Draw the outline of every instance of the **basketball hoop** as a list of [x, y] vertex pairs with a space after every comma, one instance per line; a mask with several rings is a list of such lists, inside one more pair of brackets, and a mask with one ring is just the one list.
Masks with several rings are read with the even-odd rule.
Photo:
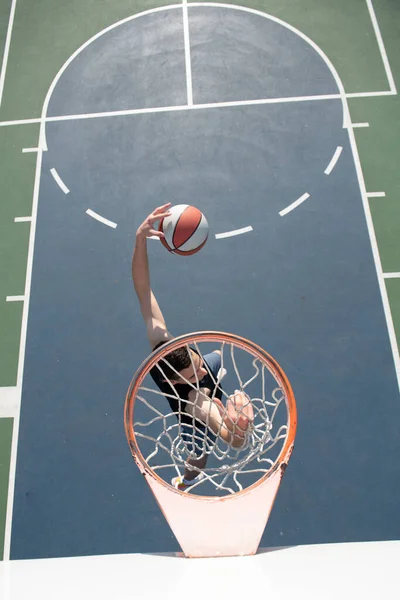
[[[256, 552], [292, 451], [296, 432], [297, 416], [295, 400], [289, 381], [278, 363], [264, 350], [245, 338], [222, 332], [207, 331], [183, 335], [168, 342], [153, 352], [142, 364], [134, 375], [125, 401], [125, 430], [132, 454], [138, 467], [144, 476], [186, 557], [227, 556], [252, 554]], [[171, 386], [171, 395], [159, 390], [151, 380], [150, 372], [159, 371], [164, 381], [171, 382], [166, 373], [175, 380], [179, 373], [165, 357], [179, 348], [185, 348], [191, 358], [195, 352], [201, 359], [213, 384], [208, 406], [212, 408], [214, 402], [220, 406], [221, 423], [227, 423], [227, 407], [235, 391], [245, 394], [251, 403], [253, 418], [241, 435], [243, 439], [238, 448], [222, 439], [221, 429], [210, 431], [210, 417], [208, 413], [202, 416], [200, 427], [198, 418], [188, 418], [193, 412], [190, 401], [180, 398], [175, 387]], [[171, 478], [191, 468], [190, 459], [203, 457], [206, 463], [195, 483], [183, 492], [171, 486]], [[212, 370], [208, 363], [215, 350], [219, 350], [220, 362], [218, 373]], [[199, 382], [196, 374], [195, 382], [184, 379], [184, 384], [199, 393]], [[168, 401], [168, 397], [179, 407], [173, 412]], [[222, 400], [215, 398], [217, 389]]]

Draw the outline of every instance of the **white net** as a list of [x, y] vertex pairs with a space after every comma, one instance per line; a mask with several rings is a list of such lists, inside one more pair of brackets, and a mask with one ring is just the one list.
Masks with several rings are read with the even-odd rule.
[[[169, 484], [174, 477], [190, 472], [198, 475], [191, 486], [186, 489], [188, 493], [208, 496], [234, 494], [255, 483], [273, 467], [284, 445], [288, 432], [288, 409], [284, 388], [276, 372], [268, 363], [249, 350], [230, 342], [223, 341], [217, 343], [195, 341], [191, 344], [182, 346], [187, 352], [190, 362], [185, 372], [193, 375], [185, 377], [174, 365], [168, 354], [161, 357], [154, 367], [157, 377], [168, 384], [169, 393], [156, 386], [150, 374], [145, 377], [137, 391], [133, 417], [133, 428], [139, 449], [148, 466]], [[239, 406], [234, 414], [229, 410], [234, 392], [239, 391], [251, 405], [252, 418], [246, 418], [245, 406]], [[198, 369], [200, 363], [207, 375], [199, 381]], [[223, 433], [228, 429], [232, 434], [229, 444]], [[245, 425], [239, 426], [239, 419], [243, 415]], [[185, 394], [182, 398], [177, 391], [182, 391], [184, 385]], [[194, 470], [193, 464], [199, 465], [199, 460], [202, 468]], [[199, 413], [199, 397], [203, 400]], [[202, 391], [206, 380], [207, 392]], [[175, 385], [178, 378], [182, 386]], [[233, 439], [240, 440], [235, 446]]]

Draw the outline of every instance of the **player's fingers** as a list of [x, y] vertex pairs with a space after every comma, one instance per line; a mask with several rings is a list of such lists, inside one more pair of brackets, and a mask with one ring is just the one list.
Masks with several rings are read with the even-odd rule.
[[164, 212], [156, 215], [154, 214], [150, 217], [149, 218], [149, 223], [152, 224], [156, 221], [160, 220], [165, 217], [170, 216], [171, 213], [169, 212]]
[[163, 238], [165, 237], [164, 233], [160, 231], [152, 229], [151, 228], [149, 233], [154, 236], [156, 236], [160, 238], [162, 237]]
[[236, 390], [233, 396], [231, 396], [232, 402], [232, 414], [236, 414], [239, 419], [242, 418], [246, 420], [253, 421], [254, 419], [254, 413], [250, 398], [246, 393]]
[[171, 203], [167, 203], [163, 205], [156, 208], [153, 212], [153, 214], [159, 214], [159, 212], [164, 212], [167, 207], [171, 206]]
[[170, 211], [166, 211], [157, 215], [157, 219], [161, 219], [171, 215], [171, 212]]
[[220, 414], [222, 417], [225, 413], [225, 408], [222, 402], [222, 401], [217, 398], [215, 398], [214, 397], [213, 402], [217, 407]]

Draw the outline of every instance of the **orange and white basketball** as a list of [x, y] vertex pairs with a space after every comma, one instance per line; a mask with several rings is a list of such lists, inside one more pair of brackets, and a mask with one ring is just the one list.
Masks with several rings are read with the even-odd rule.
[[164, 246], [171, 252], [181, 255], [192, 255], [196, 253], [203, 247], [207, 240], [209, 229], [207, 220], [201, 211], [193, 206], [183, 204], [173, 206], [169, 209], [170, 215], [161, 220], [158, 229], [164, 233], [165, 238], [160, 238]]

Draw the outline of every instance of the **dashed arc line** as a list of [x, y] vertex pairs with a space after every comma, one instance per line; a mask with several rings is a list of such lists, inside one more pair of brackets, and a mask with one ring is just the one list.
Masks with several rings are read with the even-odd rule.
[[248, 226], [246, 227], [230, 231], [217, 234], [215, 234], [215, 238], [218, 239], [222, 239], [239, 235], [249, 232], [253, 231], [253, 230], [252, 226]]
[[[284, 216], [296, 208], [311, 196], [309, 193], [304, 193], [304, 194], [284, 209], [279, 212], [279, 214], [282, 218]], [[331, 160], [326, 168], [324, 172], [327, 176], [330, 174], [336, 165], [343, 150], [343, 146], [337, 146], [337, 147], [333, 155]]]
[[282, 218], [284, 216], [296, 208], [311, 196], [309, 195], [311, 194], [305, 193], [303, 195], [287, 207], [279, 212], [279, 214]]
[[57, 171], [55, 168], [51, 168], [50, 171], [53, 177], [57, 184], [60, 188], [65, 194], [68, 194], [70, 191], [63, 181], [62, 180]]
[[115, 229], [117, 227], [117, 223], [107, 219], [94, 211], [90, 209], [86, 209], [86, 214], [96, 220], [107, 226]]
[[339, 146], [338, 145], [333, 156], [331, 160], [326, 168], [324, 172], [327, 176], [331, 173], [335, 166], [337, 162], [338, 161], [343, 149], [343, 147]]

